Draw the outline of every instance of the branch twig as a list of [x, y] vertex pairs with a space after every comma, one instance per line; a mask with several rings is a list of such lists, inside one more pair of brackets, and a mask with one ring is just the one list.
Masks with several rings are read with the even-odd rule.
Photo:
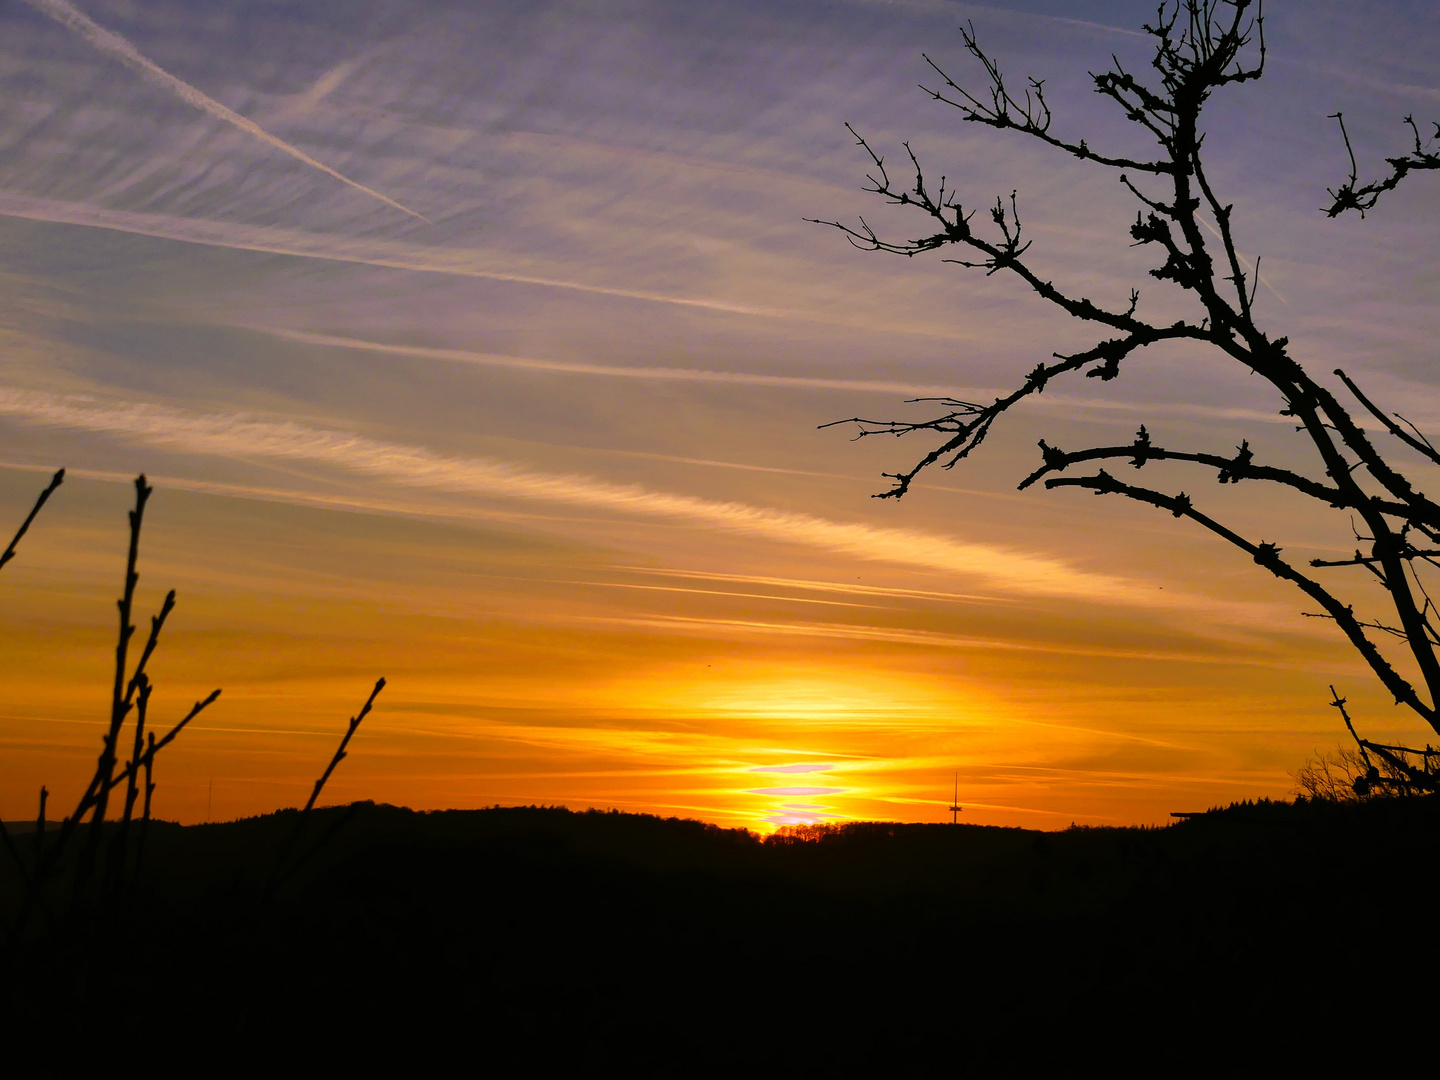
[[308, 817], [326, 783], [337, 766], [347, 755], [346, 747], [362, 722], [371, 710], [375, 700], [387, 683], [383, 677], [378, 679], [368, 698], [358, 713], [349, 720], [347, 729], [333, 757], [317, 781], [282, 850], [264, 894], [268, 898], [274, 891], [312, 852], [308, 852], [302, 859], [287, 867], [286, 861], [302, 834]]
[[25, 534], [35, 518], [53, 493], [63, 482], [65, 474], [65, 469], [61, 468], [53, 476], [48, 486], [41, 492], [31, 510], [4, 551], [0, 556], [0, 567], [2, 567], [15, 557], [16, 547]]

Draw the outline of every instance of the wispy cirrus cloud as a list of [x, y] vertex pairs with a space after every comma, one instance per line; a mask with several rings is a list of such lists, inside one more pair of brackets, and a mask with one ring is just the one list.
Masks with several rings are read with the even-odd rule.
[[[849, 379], [685, 368], [611, 365], [382, 342], [285, 328], [241, 324], [236, 327], [299, 343], [476, 366], [646, 380], [728, 384], [806, 390], [828, 390], [919, 397], [958, 397], [968, 400], [981, 400], [1007, 392], [1001, 389], [863, 379]], [[1123, 401], [1079, 397], [1052, 392], [1029, 403], [1032, 408], [1076, 415], [1113, 412], [1184, 416], [1223, 421], [1245, 421], [1287, 426], [1294, 422], [1278, 411], [1268, 412], [1253, 409], [1174, 402]], [[627, 451], [609, 451], [687, 464], [805, 475], [804, 471]], [[0, 212], [4, 212], [4, 196], [0, 193]]]
[[[659, 518], [866, 559], [978, 577], [1001, 584], [1008, 592], [1155, 606], [1163, 601], [1152, 588], [1123, 578], [1085, 571], [1059, 560], [989, 545], [973, 544], [917, 530], [829, 520], [816, 515], [652, 490], [637, 484], [620, 484], [582, 475], [549, 473], [490, 459], [442, 456], [422, 447], [385, 442], [357, 434], [238, 414], [197, 414], [148, 403], [103, 403], [35, 391], [0, 387], [0, 414], [24, 421], [125, 437], [162, 447], [235, 459], [256, 458], [295, 460], [335, 467], [405, 486], [485, 497], [514, 498]], [[1174, 606], [1175, 598], [1165, 597], [1163, 605]]]
[[378, 239], [337, 236], [272, 227], [116, 210], [87, 204], [39, 198], [12, 192], [0, 192], [0, 215], [40, 221], [87, 226], [195, 244], [303, 258], [313, 258], [387, 268], [518, 283], [747, 315], [782, 317], [793, 314], [783, 310], [702, 298], [678, 297], [649, 291], [620, 288], [513, 272], [487, 264], [488, 256], [483, 252]]
[[939, 396], [955, 392], [953, 387], [864, 379], [846, 379], [662, 367], [626, 366], [522, 357], [471, 351], [384, 343], [333, 335], [269, 327], [247, 326], [243, 328], [299, 343], [449, 362], [527, 370], [653, 380], [732, 384], [737, 385]]
[[940, 649], [1038, 653], [1115, 660], [1274, 667], [1276, 661], [1270, 656], [1155, 650], [1118, 648], [1023, 640], [1000, 636], [981, 636], [851, 623], [790, 621], [670, 615], [666, 616], [569, 616], [573, 622], [638, 628], [661, 632], [771, 636], [776, 635], [819, 639], [911, 645]]
[[[474, 351], [371, 341], [336, 335], [274, 327], [240, 324], [235, 328], [253, 331], [297, 343], [480, 366], [645, 380], [714, 383], [807, 390], [828, 390], [922, 397], [958, 397], [975, 401], [1007, 392], [994, 387], [958, 387], [953, 384], [924, 384], [885, 380], [849, 379], [686, 368], [610, 365], [587, 362], [524, 357]], [[1052, 393], [1030, 401], [1031, 407], [1074, 414], [1125, 412], [1186, 416], [1225, 421], [1242, 420], [1287, 426], [1294, 422], [1278, 411], [1264, 412], [1253, 409], [1174, 402], [1118, 401]], [[799, 470], [778, 469], [661, 455], [634, 454], [691, 464], [795, 473]], [[4, 206], [4, 195], [0, 193], [0, 213]]]
[[845, 593], [869, 597], [968, 603], [982, 602], [987, 603], [1008, 602], [1011, 598], [995, 595], [982, 595], [907, 588], [900, 588], [770, 576], [636, 566], [618, 568], [653, 575], [707, 581], [761, 585], [795, 589]]
[[132, 43], [118, 33], [102, 27], [65, 0], [24, 0], [31, 6], [77, 34], [100, 51], [116, 59], [185, 102], [338, 181], [418, 220], [429, 222], [428, 218], [393, 199], [348, 177], [267, 131], [254, 122], [230, 109], [164, 69], [140, 53]]

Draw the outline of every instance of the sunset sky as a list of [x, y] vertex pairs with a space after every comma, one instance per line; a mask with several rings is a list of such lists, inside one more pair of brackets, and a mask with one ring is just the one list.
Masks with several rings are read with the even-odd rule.
[[[63, 806], [91, 771], [106, 713], [132, 476], [143, 470], [155, 484], [139, 562], [142, 627], [170, 586], [180, 600], [152, 669], [161, 724], [216, 686], [222, 699], [160, 759], [156, 813], [184, 821], [231, 818], [299, 803], [377, 675], [390, 683], [325, 795], [429, 808], [542, 803], [672, 814], [749, 827], [852, 818], [945, 821], [956, 773], [965, 821], [1035, 827], [1160, 822], [1172, 812], [1290, 791], [1289, 772], [1342, 735], [1326, 685], [1350, 694], [1372, 735], [1424, 740], [1300, 596], [1195, 527], [1148, 508], [1072, 491], [1014, 490], [1039, 459], [1035, 444], [1127, 443], [1143, 421], [1159, 442], [1229, 454], [1243, 437], [1281, 461], [1307, 464], [1274, 396], [1244, 370], [1198, 351], [1152, 349], [1115, 382], [1055, 384], [952, 472], [932, 471], [901, 501], [870, 498], [931, 445], [816, 427], [847, 416], [923, 417], [905, 398], [946, 393], [981, 400], [1011, 388], [1039, 359], [1095, 340], [1000, 275], [858, 251], [805, 217], [866, 218], [899, 234], [924, 226], [873, 204], [846, 120], [890, 156], [905, 138], [976, 207], [1017, 188], [1035, 264], [1074, 291], [1114, 305], [1139, 286], [1143, 315], [1189, 310], [1127, 243], [1135, 205], [1113, 175], [972, 124], [923, 95], [924, 52], [968, 75], [956, 27], [968, 20], [1013, 76], [1043, 76], [1064, 133], [1140, 151], [1138, 139], [1087, 85], [1113, 54], [1146, 71], [1148, 2], [961, 4], [938, 0], [560, 0], [548, 2], [6, 0], [0, 21], [0, 528], [14, 529], [55, 467], [70, 474], [1, 576], [0, 815], [30, 817], [42, 781]], [[1440, 185], [1420, 176], [1363, 221], [1319, 212], [1347, 165], [1331, 113], [1343, 108], [1362, 163], [1404, 151], [1403, 115], [1440, 118], [1440, 15], [1430, 3], [1268, 4], [1266, 77], [1213, 103], [1207, 151], [1248, 257], [1261, 256], [1260, 323], [1313, 372], [1341, 366], [1432, 434], [1440, 429], [1440, 371], [1434, 366]], [[1352, 549], [1346, 518], [1179, 470], [1169, 485], [1299, 558]]]

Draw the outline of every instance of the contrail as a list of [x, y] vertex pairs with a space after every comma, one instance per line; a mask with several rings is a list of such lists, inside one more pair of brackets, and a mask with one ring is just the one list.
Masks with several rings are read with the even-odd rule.
[[[483, 251], [430, 246], [373, 238], [339, 237], [280, 228], [109, 209], [89, 204], [55, 200], [0, 190], [0, 216], [105, 229], [178, 242], [301, 258], [318, 259], [392, 269], [516, 283], [738, 315], [820, 322], [901, 333], [918, 332], [912, 327], [881, 327], [798, 311], [739, 304], [716, 299], [677, 296], [517, 273], [492, 268], [489, 255]], [[702, 369], [632, 367], [508, 356], [470, 351], [394, 344], [252, 324], [229, 324], [233, 327], [311, 344], [480, 365], [642, 379], [704, 382], [916, 396], [956, 396], [976, 401], [1001, 393], [1003, 389], [893, 381], [713, 371]], [[1176, 403], [1110, 401], [1048, 392], [1030, 403], [1031, 408], [1182, 415], [1223, 421], [1242, 420], [1275, 424], [1292, 423], [1277, 413], [1245, 408]]]
[[286, 229], [109, 209], [84, 203], [63, 202], [0, 190], [0, 215], [100, 228], [188, 243], [295, 257], [322, 259], [376, 267], [508, 282], [745, 315], [781, 318], [808, 318], [794, 312], [701, 298], [692, 298], [507, 272], [485, 266], [486, 253], [379, 239], [339, 237]]
[[[1246, 269], [1257, 275], [1260, 282], [1288, 308], [1292, 308], [1286, 299], [1263, 275], [1258, 273], [1258, 261], [1254, 265], [1242, 254], [1237, 249], [1235, 253], [1239, 261], [1244, 265]], [[1224, 237], [1221, 232], [1204, 218], [1196, 214], [1196, 220], [1218, 239], [1224, 242]]]
[[137, 71], [152, 82], [170, 91], [187, 103], [216, 118], [226, 122], [269, 145], [351, 187], [428, 224], [429, 219], [385, 195], [353, 180], [266, 131], [252, 121], [237, 113], [165, 70], [143, 55], [124, 37], [100, 26], [65, 0], [24, 0], [32, 7], [78, 34], [95, 47]]
[[1261, 657], [1237, 659], [1229, 655], [1114, 649], [1096, 646], [1020, 641], [996, 637], [981, 637], [935, 631], [869, 626], [845, 623], [782, 622], [670, 615], [646, 617], [601, 616], [575, 616], [572, 621], [632, 626], [679, 631], [690, 629], [713, 629], [826, 638], [876, 641], [944, 648], [1024, 652], [1148, 661], [1225, 665], [1270, 666], [1274, 660]]
[[[608, 365], [588, 362], [529, 358], [465, 350], [396, 344], [255, 324], [236, 323], [229, 326], [300, 343], [474, 365], [640, 379], [719, 383], [801, 389], [833, 390], [912, 396], [959, 397], [977, 401], [1004, 391], [993, 388], [957, 387], [953, 384], [924, 384], [893, 381], [719, 371], [704, 369]], [[1173, 414], [1220, 420], [1241, 420], [1289, 425], [1294, 421], [1277, 413], [1234, 407], [1196, 405], [1187, 403], [1121, 402], [1051, 393], [1031, 406], [1072, 411], [1087, 410]], [[797, 472], [661, 455], [662, 459], [692, 464], [756, 468], [762, 471]], [[5, 193], [0, 192], [0, 214], [6, 213]]]
[[[810, 514], [668, 492], [576, 474], [550, 473], [491, 459], [442, 456], [422, 447], [384, 442], [353, 433], [236, 414], [197, 414], [145, 403], [104, 403], [0, 386], [0, 414], [54, 426], [130, 437], [157, 446], [230, 458], [298, 460], [335, 467], [408, 487], [492, 498], [513, 498], [679, 521], [689, 525], [918, 568], [978, 576], [1001, 584], [1008, 592], [1164, 607], [1178, 606], [1180, 597], [1147, 588], [1140, 582], [1087, 571], [1044, 556], [958, 540], [918, 530], [830, 520]], [[1185, 598], [1205, 607], [1205, 598]]]
[[730, 372], [701, 369], [609, 365], [585, 362], [527, 358], [463, 350], [392, 344], [319, 333], [256, 325], [236, 324], [240, 328], [299, 343], [475, 365], [637, 379], [699, 382], [806, 389], [837, 390], [907, 395], [943, 395], [954, 392], [952, 387], [872, 380], [780, 375], [746, 372]]

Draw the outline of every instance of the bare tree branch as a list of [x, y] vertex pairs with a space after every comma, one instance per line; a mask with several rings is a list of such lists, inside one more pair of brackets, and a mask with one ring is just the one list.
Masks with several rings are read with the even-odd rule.
[[1326, 189], [1333, 202], [1325, 211], [1332, 218], [1350, 210], [1356, 210], [1363, 216], [1376, 205], [1381, 194], [1393, 190], [1412, 172], [1440, 169], [1440, 149], [1434, 148], [1434, 140], [1440, 137], [1440, 123], [1434, 123], [1435, 131], [1429, 141], [1423, 141], [1417, 124], [1411, 115], [1404, 117], [1403, 123], [1410, 128], [1413, 140], [1412, 150], [1405, 155], [1385, 159], [1391, 170], [1389, 174], [1379, 180], [1360, 185], [1354, 152], [1342, 113], [1338, 111], [1331, 115], [1339, 124], [1350, 165], [1349, 177], [1336, 189]]
[[[334, 770], [347, 755], [346, 749], [350, 740], [372, 708], [377, 697], [386, 684], [386, 679], [380, 677], [359, 712], [349, 720], [348, 727], [332, 759], [316, 782], [304, 808], [300, 811], [295, 827], [290, 834], [266, 886], [264, 895], [268, 898], [291, 873], [314, 852], [313, 848], [305, 853], [295, 862], [287, 865], [290, 854], [302, 835], [309, 816], [321, 792]], [[325, 843], [348, 818], [348, 814], [320, 843]]]
[[[1389, 432], [1407, 445], [1421, 453], [1435, 463], [1440, 465], [1440, 453], [1428, 439], [1414, 425], [1400, 417], [1393, 417], [1380, 409], [1361, 391], [1342, 369], [1336, 368], [1333, 373], [1342, 380], [1353, 396], [1360, 401], [1367, 411], [1384, 425]], [[1401, 426], [1401, 422], [1410, 428], [1408, 432]]]
[[[857, 436], [929, 434], [936, 442], [910, 469], [884, 475], [892, 484], [876, 498], [901, 498], [925, 468], [951, 468], [975, 453], [1004, 414], [1054, 381], [1081, 373], [1108, 383], [1149, 344], [1187, 340], [1233, 361], [1268, 383], [1312, 456], [1313, 466], [1262, 466], [1244, 438], [1233, 455], [1174, 450], [1156, 444], [1143, 424], [1133, 440], [1066, 451], [1040, 440], [1042, 462], [1019, 486], [1076, 487], [1150, 503], [1217, 534], [1321, 605], [1319, 616], [1334, 621], [1383, 684], [1433, 730], [1440, 731], [1440, 643], [1436, 606], [1423, 574], [1440, 569], [1440, 505], [1420, 491], [1408, 468], [1379, 448], [1346, 406], [1291, 355], [1289, 339], [1268, 333], [1256, 320], [1258, 269], [1241, 256], [1234, 228], [1234, 204], [1216, 188], [1203, 164], [1203, 108], [1214, 92], [1262, 77], [1266, 52], [1263, 15], [1254, 0], [1174, 0], [1144, 27], [1153, 42], [1153, 82], [1142, 82], [1114, 57], [1109, 71], [1091, 75], [1095, 88], [1155, 143], [1155, 160], [1098, 153], [1083, 142], [1052, 135], [1055, 117], [1042, 80], [1030, 79], [1022, 91], [1010, 87], [997, 60], [980, 47], [973, 26], [960, 30], [965, 52], [977, 68], [980, 88], [969, 88], [928, 55], [924, 60], [943, 82], [925, 93], [960, 111], [963, 120], [1032, 138], [1070, 157], [1119, 171], [1119, 181], [1139, 205], [1128, 235], [1132, 246], [1154, 251], [1151, 278], [1175, 288], [1194, 311], [1165, 326], [1138, 316], [1139, 289], [1130, 288], [1128, 307], [1106, 307], [1037, 272], [1015, 192], [996, 199], [982, 218], [946, 176], [931, 184], [915, 152], [905, 143], [911, 181], [893, 181], [882, 154], [851, 129], [871, 165], [865, 188], [885, 204], [914, 209], [927, 227], [907, 240], [881, 236], [862, 218], [857, 225], [823, 221], [863, 249], [906, 255], [960, 249], [947, 262], [991, 276], [1005, 271], [1043, 300], [1079, 321], [1107, 328], [1113, 335], [1080, 353], [1060, 354], [1034, 366], [1013, 391], [988, 403], [938, 397], [941, 413], [920, 421], [848, 419]], [[1359, 547], [1352, 557], [1311, 559], [1311, 568], [1354, 568], [1381, 585], [1393, 617], [1357, 616], [1351, 604], [1282, 557], [1275, 544], [1255, 542], [1193, 506], [1189, 497], [1123, 483], [1104, 471], [1089, 477], [1056, 476], [1076, 464], [1119, 460], [1137, 467], [1203, 466], [1219, 483], [1268, 483], [1348, 514]], [[1331, 217], [1345, 209], [1365, 210], [1410, 172], [1440, 167], [1440, 156], [1407, 117], [1415, 141], [1412, 153], [1389, 161], [1393, 173], [1379, 182], [1360, 186], [1351, 152], [1351, 179], [1332, 193]], [[1377, 406], [1343, 371], [1334, 373], [1361, 408], [1429, 464], [1440, 464], [1440, 451], [1412, 423]], [[1402, 643], [1419, 672], [1423, 688], [1402, 676], [1369, 634]], [[1390, 748], [1400, 763], [1415, 758], [1406, 748]], [[1393, 775], [1409, 777], [1400, 764], [1392, 764]]]
[[0, 557], [0, 569], [14, 558], [17, 546], [40, 511], [51, 496], [64, 480], [65, 471], [62, 467], [54, 474], [48, 486], [41, 492], [31, 510]]
[[1272, 543], [1250, 541], [1211, 517], [1195, 509], [1185, 492], [1172, 496], [1153, 490], [1123, 483], [1102, 470], [1094, 476], [1053, 478], [1045, 482], [1046, 488], [1074, 487], [1092, 490], [1098, 495], [1116, 494], [1166, 510], [1176, 517], [1192, 520], [1251, 556], [1254, 562], [1281, 579], [1291, 582], [1321, 605], [1328, 617], [1334, 620], [1398, 703], [1404, 703], [1433, 725], [1440, 716], [1432, 705], [1421, 700], [1415, 688], [1394, 669], [1364, 632], [1364, 627], [1350, 606], [1343, 603], [1324, 587], [1280, 557], [1281, 549]]

